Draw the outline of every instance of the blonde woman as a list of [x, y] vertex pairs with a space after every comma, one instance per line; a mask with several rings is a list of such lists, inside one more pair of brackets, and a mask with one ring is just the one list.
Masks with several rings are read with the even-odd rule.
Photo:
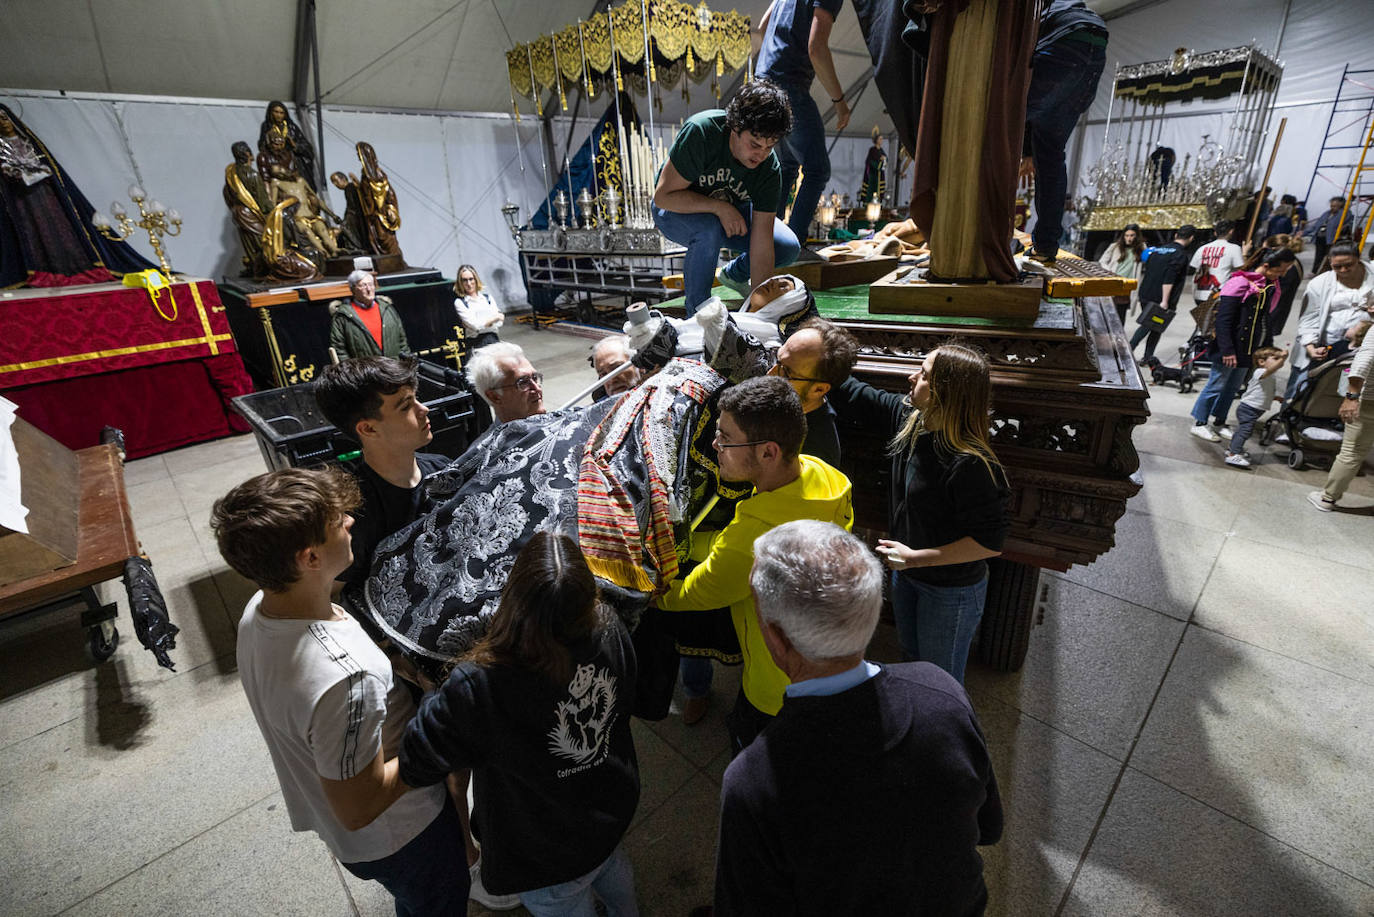
[[901, 648], [906, 659], [934, 662], [962, 682], [971, 642], [981, 618], [988, 580], [987, 558], [999, 556], [1009, 528], [1007, 506], [1010, 494], [1005, 475], [989, 443], [990, 371], [985, 355], [959, 343], [947, 342], [930, 352], [908, 379], [911, 391], [905, 396], [883, 391], [851, 377], [828, 396], [835, 410], [891, 437], [890, 539], [879, 540], [878, 552], [892, 571], [892, 598]]
[[504, 321], [503, 314], [486, 291], [473, 265], [465, 264], [459, 268], [454, 288], [455, 295], [454, 307], [470, 341], [469, 352], [500, 340], [498, 332]]

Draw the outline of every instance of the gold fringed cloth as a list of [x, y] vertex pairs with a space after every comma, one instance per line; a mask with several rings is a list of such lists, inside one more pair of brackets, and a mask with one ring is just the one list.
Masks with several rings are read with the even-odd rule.
[[1038, 26], [1035, 4], [1017, 0], [947, 0], [932, 15], [931, 46], [917, 139], [911, 216], [931, 237], [932, 274], [946, 279], [1012, 282], [1018, 276], [1010, 245], [1031, 62]]
[[700, 82], [712, 74], [719, 77], [746, 67], [750, 50], [749, 17], [736, 11], [714, 12], [703, 1], [694, 6], [677, 0], [630, 0], [610, 10], [555, 32], [516, 46], [506, 53], [508, 74], [513, 96], [534, 101], [541, 92], [582, 86], [595, 93], [617, 76], [641, 93], [647, 92], [645, 68], [646, 43], [651, 57], [651, 71], [660, 82], [663, 71], [670, 71], [674, 83], [685, 73]]

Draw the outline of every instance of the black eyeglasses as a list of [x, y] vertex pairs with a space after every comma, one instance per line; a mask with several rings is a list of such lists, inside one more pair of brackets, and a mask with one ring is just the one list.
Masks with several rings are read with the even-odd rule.
[[772, 441], [749, 441], [737, 443], [725, 443], [720, 441], [721, 437], [721, 432], [717, 430], [713, 440], [713, 444], [717, 449], [721, 449], [741, 447], [764, 444]]
[[519, 377], [515, 381], [494, 387], [496, 389], [502, 389], [512, 387], [518, 387], [521, 391], [528, 392], [533, 388], [541, 385], [544, 377], [543, 372], [536, 372]]
[[774, 369], [776, 370], [779, 377], [787, 381], [797, 381], [824, 382], [825, 380], [813, 377], [798, 375], [779, 359], [774, 365]]

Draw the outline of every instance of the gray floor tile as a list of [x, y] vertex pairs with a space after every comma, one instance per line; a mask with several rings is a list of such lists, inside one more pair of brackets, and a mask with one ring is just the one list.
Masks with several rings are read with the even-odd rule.
[[189, 518], [196, 520], [208, 516], [213, 503], [238, 484], [266, 471], [259, 457], [242, 457], [212, 465], [201, 466], [181, 472], [172, 478]]
[[1007, 820], [1001, 842], [981, 849], [989, 892], [989, 916], [1050, 914], [1065, 890], [1120, 767], [1118, 762], [996, 700], [980, 698], [974, 703], [988, 742]]
[[683, 755], [654, 733], [643, 720], [633, 718], [631, 724], [636, 753], [639, 760], [641, 788], [639, 803], [632, 824], [636, 824], [651, 815], [698, 773], [697, 768]]
[[311, 832], [291, 832], [280, 793], [272, 794], [89, 897], [67, 912], [72, 917], [118, 914], [175, 917], [188, 914], [230, 917], [241, 915], [342, 915], [350, 912], [345, 892], [325, 845]]
[[141, 484], [168, 479], [169, 475], [163, 455], [155, 455], [144, 458], [128, 461], [124, 465], [124, 478], [126, 487], [133, 487]]
[[124, 684], [108, 684], [119, 668], [108, 665], [96, 669], [104, 701], [95, 709], [32, 738], [0, 750], [0, 845], [7, 853], [0, 861], [0, 887], [7, 889], [9, 914], [52, 914], [78, 902], [277, 790], [276, 778], [253, 717], [235, 679], [190, 672], [144, 693]]
[[1128, 510], [1116, 525], [1116, 546], [1090, 566], [1075, 565], [1065, 574], [1064, 578], [1183, 620], [1190, 615], [1225, 538], [1223, 533]]
[[[1366, 599], [1374, 594], [1374, 567], [1314, 558], [1235, 536], [1226, 542], [1197, 607], [1194, 622], [1204, 627], [1374, 686], [1374, 632]], [[1344, 539], [1339, 542], [1312, 543], [1309, 548], [1332, 554], [1360, 555], [1354, 540]]]
[[1194, 627], [1189, 630], [1154, 706], [1130, 766], [1369, 884], [1374, 885], [1374, 822], [1364, 801], [1374, 797], [1374, 732], [1370, 728], [1370, 710], [1374, 708], [1374, 688], [1233, 639]]
[[[1374, 568], [1374, 513], [1367, 498], [1352, 497], [1347, 501], [1352, 507], [1358, 504], [1367, 508], [1363, 513], [1343, 512], [1321, 513], [1307, 501], [1307, 494], [1324, 486], [1324, 475], [1315, 484], [1285, 482], [1251, 475], [1238, 475], [1239, 480], [1235, 495], [1240, 508], [1233, 527], [1236, 534], [1249, 540], [1281, 548], [1301, 557], [1318, 557], [1354, 566]], [[1296, 557], [1282, 565], [1302, 581], [1312, 579], [1302, 569], [1300, 559]]]
[[993, 696], [1119, 760], [1124, 760], [1185, 626], [1178, 620], [1053, 576], [1045, 576], [1050, 601], [1043, 625], [1035, 629], [1024, 666], [1018, 673], [1000, 673], [977, 667], [969, 669], [965, 680], [971, 692]]
[[151, 479], [143, 483], [127, 486], [127, 494], [136, 534], [141, 538], [144, 529], [172, 520], [185, 518], [185, 509], [173, 480], [169, 477]]
[[[168, 471], [174, 477], [179, 477], [187, 473], [228, 462], [234, 462], [251, 459], [263, 464], [255, 435], [248, 433], [197, 444], [165, 453], [164, 457]], [[264, 465], [261, 470], [267, 470]]]
[[638, 897], [643, 915], [684, 915], [694, 907], [711, 902], [714, 889], [715, 853], [720, 787], [706, 776], [696, 775], [653, 814], [636, 825], [626, 836], [624, 844], [635, 871]]
[[1133, 770], [1128, 770], [1112, 801], [1108, 814], [1078, 877], [1063, 914], [1072, 917], [1127, 913], [1141, 917], [1248, 917], [1259, 914], [1269, 917], [1312, 917], [1316, 915], [1366, 915], [1374, 911], [1374, 889], [1333, 868]]
[[1140, 473], [1144, 481], [1142, 489], [1128, 504], [1130, 510], [1162, 519], [1187, 523], [1210, 531], [1225, 532], [1230, 530], [1238, 508], [1235, 495], [1239, 475], [1219, 464], [1216, 468], [1201, 467], [1192, 462], [1147, 453], [1142, 455]]

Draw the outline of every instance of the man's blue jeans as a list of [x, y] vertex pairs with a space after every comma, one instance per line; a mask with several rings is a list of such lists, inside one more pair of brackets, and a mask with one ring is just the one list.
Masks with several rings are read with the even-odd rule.
[[1209, 416], [1219, 425], [1224, 424], [1229, 413], [1230, 407], [1245, 376], [1249, 371], [1249, 367], [1225, 367], [1220, 354], [1216, 354], [1212, 361], [1210, 374], [1203, 390], [1199, 393], [1191, 412], [1196, 424], [1206, 424], [1209, 420]]
[[987, 577], [972, 585], [944, 587], [930, 585], [894, 572], [892, 576], [892, 601], [900, 646], [906, 661], [927, 661], [938, 665], [962, 684], [971, 644], [982, 616], [988, 583]]
[[604, 903], [609, 917], [637, 917], [638, 913], [632, 867], [622, 845], [618, 845], [602, 864], [581, 877], [557, 885], [520, 893], [521, 904], [535, 917], [596, 917], [593, 893]]
[[398, 851], [380, 860], [340, 864], [360, 879], [378, 881], [394, 896], [396, 917], [437, 917], [441, 915], [466, 914], [470, 883], [461, 825], [453, 801], [445, 793], [444, 806], [428, 827]]
[[[684, 262], [684, 286], [686, 315], [691, 318], [698, 306], [710, 297], [720, 248], [742, 253], [725, 266], [725, 273], [731, 279], [748, 285], [751, 277], [748, 250], [750, 233], [727, 237], [719, 219], [711, 213], [677, 213], [653, 207], [655, 225], [665, 237], [688, 247]], [[797, 238], [787, 226], [775, 217], [773, 234], [775, 267], [790, 265], [796, 260], [799, 250]], [[746, 204], [737, 206], [747, 226], [752, 225], [752, 207]]]
[[[797, 240], [805, 242], [814, 213], [831, 175], [830, 160], [826, 149], [824, 124], [817, 105], [812, 98], [809, 83], [805, 87], [782, 86], [789, 98], [793, 119], [792, 131], [778, 143], [776, 149], [782, 169], [781, 179], [783, 195], [789, 194], [801, 171], [802, 183], [796, 194], [788, 224]], [[779, 207], [784, 206], [785, 200], [780, 200]]]
[[1035, 199], [1036, 223], [1032, 231], [1034, 251], [1053, 254], [1058, 251], [1066, 196], [1068, 192], [1065, 150], [1069, 137], [1082, 114], [1092, 103], [1105, 62], [1105, 48], [1074, 40], [1060, 40], [1047, 49], [1034, 55], [1032, 77], [1027, 99], [1026, 121], [1030, 136], [1035, 172]]

